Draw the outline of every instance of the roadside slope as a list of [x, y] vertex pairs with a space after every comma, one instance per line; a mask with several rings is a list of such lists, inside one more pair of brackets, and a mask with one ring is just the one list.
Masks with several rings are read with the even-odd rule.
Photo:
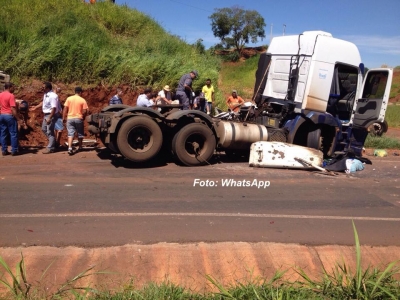
[[[50, 247], [0, 248], [0, 255], [10, 266], [14, 266], [21, 260], [21, 252], [24, 256], [29, 282], [38, 282], [48, 266], [53, 263], [47, 272], [44, 280], [46, 288], [53, 289], [90, 267], [94, 265], [94, 271], [106, 271], [110, 273], [89, 276], [80, 282], [80, 286], [95, 286], [99, 288], [118, 289], [131, 280], [138, 287], [151, 282], [159, 283], [168, 281], [194, 291], [209, 291], [214, 289], [206, 279], [205, 275], [210, 275], [225, 285], [235, 285], [239, 283], [254, 282], [261, 277], [268, 280], [278, 271], [286, 270], [285, 279], [297, 280], [300, 276], [293, 270], [301, 268], [312, 278], [321, 278], [322, 270], [332, 271], [336, 264], [344, 262], [350, 270], [356, 270], [356, 258], [355, 247], [331, 245], [327, 246], [307, 246], [295, 244], [263, 243], [237, 243], [225, 242], [212, 244], [203, 243], [189, 244], [173, 244], [163, 243], [151, 245], [128, 245], [116, 247], [85, 249], [73, 247], [61, 248]], [[400, 259], [400, 247], [381, 247], [361, 246], [362, 260], [362, 265], [364, 269], [370, 266], [379, 267], [382, 271], [389, 263]]]

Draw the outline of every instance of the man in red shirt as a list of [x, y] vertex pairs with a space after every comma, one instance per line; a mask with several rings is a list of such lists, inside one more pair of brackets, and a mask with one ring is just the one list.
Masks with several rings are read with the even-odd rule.
[[16, 103], [15, 98], [13, 94], [14, 90], [14, 84], [8, 81], [5, 85], [5, 91], [0, 94], [0, 104], [1, 108], [0, 113], [0, 133], [2, 149], [2, 155], [4, 156], [10, 154], [8, 151], [7, 139], [7, 135], [10, 134], [11, 142], [11, 155], [14, 156], [18, 154], [18, 124], [17, 122], [19, 118], [16, 107]]

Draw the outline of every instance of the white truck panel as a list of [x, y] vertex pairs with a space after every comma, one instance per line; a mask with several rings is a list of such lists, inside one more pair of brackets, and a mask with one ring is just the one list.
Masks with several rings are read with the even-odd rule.
[[332, 82], [333, 74], [334, 64], [324, 63], [326, 62], [313, 61], [309, 73], [309, 79], [305, 94], [309, 96], [304, 97], [302, 104], [302, 109], [312, 110], [321, 112], [325, 112], [327, 107], [327, 103], [329, 98], [329, 93]]
[[312, 168], [311, 164], [318, 167], [321, 167], [323, 162], [323, 153], [318, 150], [300, 146], [281, 142], [256, 142], [251, 145], [250, 151], [249, 166], [254, 167], [292, 168]]

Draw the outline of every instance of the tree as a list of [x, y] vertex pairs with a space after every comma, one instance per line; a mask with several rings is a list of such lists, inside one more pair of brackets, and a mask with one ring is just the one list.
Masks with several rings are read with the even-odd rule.
[[221, 39], [222, 44], [227, 47], [234, 47], [240, 56], [246, 43], [250, 42], [254, 43], [258, 42], [258, 38], [265, 39], [265, 32], [264, 28], [266, 25], [262, 16], [256, 10], [245, 10], [237, 6], [234, 6], [230, 8], [225, 8], [215, 9], [215, 12], [208, 18], [212, 21], [211, 25], [214, 36]]

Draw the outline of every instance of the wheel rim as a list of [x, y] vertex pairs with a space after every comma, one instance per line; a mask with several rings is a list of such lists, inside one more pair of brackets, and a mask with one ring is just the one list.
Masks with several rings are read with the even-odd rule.
[[382, 128], [381, 124], [377, 123], [374, 123], [373, 126], [373, 130], [378, 133], [382, 130]]
[[192, 134], [186, 139], [185, 144], [185, 149], [188, 154], [193, 157], [197, 157], [197, 156], [201, 155], [202, 152], [204, 148], [205, 143], [205, 139], [203, 135], [197, 133], [193, 133], [195, 134]]
[[153, 144], [153, 139], [152, 134], [150, 130], [144, 127], [136, 127], [131, 130], [130, 130], [127, 138], [129, 145], [134, 151], [139, 152], [146, 152]]

